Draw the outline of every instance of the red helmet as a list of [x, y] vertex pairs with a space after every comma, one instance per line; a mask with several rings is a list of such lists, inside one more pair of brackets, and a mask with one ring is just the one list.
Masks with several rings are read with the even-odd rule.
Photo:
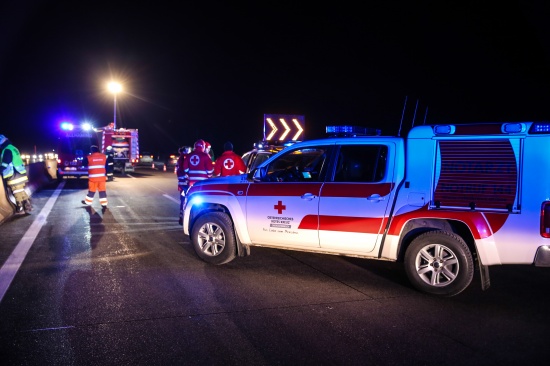
[[204, 152], [205, 151], [205, 147], [206, 145], [204, 140], [200, 139], [196, 141], [194, 145], [194, 149], [198, 151]]
[[211, 148], [211, 144], [209, 142], [205, 141], [205, 150], [209, 148]]

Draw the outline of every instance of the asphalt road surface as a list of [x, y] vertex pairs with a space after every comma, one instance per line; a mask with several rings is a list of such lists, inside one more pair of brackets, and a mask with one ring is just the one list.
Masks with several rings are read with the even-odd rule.
[[416, 292], [408, 283], [402, 266], [394, 263], [252, 247], [252, 255], [221, 266], [209, 265], [198, 259], [178, 223], [178, 201], [176, 176], [172, 173], [142, 168], [129, 175], [108, 183], [109, 210], [101, 212], [97, 196], [91, 210], [80, 203], [87, 190], [86, 182], [75, 180], [52, 184], [32, 196], [35, 210], [31, 216], [16, 217], [0, 226], [0, 284], [3, 288], [0, 304], [0, 359], [3, 365], [444, 365], [548, 365], [550, 269], [521, 266], [491, 267], [491, 289], [481, 292], [477, 273], [472, 286], [454, 298], [436, 298]]

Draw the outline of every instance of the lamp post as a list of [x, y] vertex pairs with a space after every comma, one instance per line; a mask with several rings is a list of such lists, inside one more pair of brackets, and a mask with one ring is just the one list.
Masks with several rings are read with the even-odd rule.
[[117, 93], [121, 92], [122, 91], [122, 87], [119, 83], [115, 82], [109, 82], [108, 87], [109, 91], [113, 93], [114, 97], [114, 112], [113, 125], [113, 129], [116, 129], [116, 116], [117, 112], [116, 105]]

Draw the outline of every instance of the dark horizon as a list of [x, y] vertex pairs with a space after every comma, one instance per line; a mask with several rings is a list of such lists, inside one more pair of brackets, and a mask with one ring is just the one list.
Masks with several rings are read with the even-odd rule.
[[106, 125], [113, 120], [113, 96], [106, 91], [106, 84], [111, 78], [122, 83], [125, 91], [117, 97], [118, 108], [117, 127], [140, 129], [140, 147], [142, 151], [175, 152], [180, 145], [192, 145], [198, 137], [209, 141], [218, 156], [225, 141], [232, 140], [236, 152], [243, 153], [263, 136], [263, 114], [270, 113], [305, 115], [306, 138], [322, 137], [326, 124], [350, 124], [379, 128], [386, 134], [397, 134], [406, 97], [408, 104], [401, 132], [412, 124], [415, 107], [418, 100], [415, 123], [456, 123], [541, 120], [548, 119], [550, 42], [550, 31], [545, 24], [550, 5], [536, 2], [516, 2], [495, 5], [477, 2], [437, 3], [401, 1], [363, 5], [347, 2], [326, 5], [285, 1], [272, 3], [245, 2], [236, 7], [221, 1], [200, 4], [188, 2], [166, 6], [137, 2], [130, 5], [96, 2], [86, 8], [79, 4], [65, 1], [49, 2], [37, 0], [20, 4], [1, 4], [0, 29], [2, 36], [0, 60], [2, 131], [19, 149], [55, 149], [55, 127], [61, 120], [92, 121], [97, 127]]

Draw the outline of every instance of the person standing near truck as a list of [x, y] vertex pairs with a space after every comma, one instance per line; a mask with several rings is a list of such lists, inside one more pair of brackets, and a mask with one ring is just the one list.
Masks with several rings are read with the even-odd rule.
[[106, 189], [106, 163], [107, 159], [106, 155], [99, 152], [98, 146], [92, 145], [90, 149], [92, 153], [86, 157], [85, 162], [88, 168], [88, 193], [82, 203], [88, 206], [92, 205], [95, 193], [97, 190], [99, 193], [99, 200], [102, 208], [106, 209], [108, 203]]
[[[185, 158], [183, 163], [184, 173], [184, 177], [188, 182], [188, 189], [197, 182], [212, 177], [213, 171], [214, 170], [213, 163], [209, 155], [205, 152], [206, 148], [206, 144], [204, 140], [200, 139], [195, 142], [193, 151]], [[183, 206], [181, 203], [180, 208], [180, 215], [179, 224], [183, 226], [183, 217], [182, 212]]]
[[188, 178], [184, 170], [184, 163], [188, 156], [191, 151], [191, 147], [185, 146], [186, 147], [181, 147], [178, 151], [180, 154], [177, 161], [176, 168], [176, 173], [178, 181], [178, 190], [180, 198], [180, 213], [179, 222], [181, 226], [183, 222], [182, 210], [186, 192], [188, 188]]
[[185, 192], [187, 189], [188, 183], [184, 169], [184, 162], [187, 157], [191, 151], [191, 147], [185, 146], [178, 149], [179, 155], [176, 165], [176, 173], [178, 181], [178, 192]]
[[109, 181], [113, 181], [114, 179], [114, 152], [111, 145], [106, 148], [106, 172], [107, 180]]
[[3, 178], [14, 197], [16, 202], [16, 214], [30, 214], [32, 207], [29, 196], [25, 190], [28, 179], [26, 169], [18, 149], [3, 135], [0, 135], [1, 164], [0, 169]]
[[244, 174], [246, 171], [246, 166], [242, 158], [233, 151], [233, 144], [229, 141], [224, 144], [224, 152], [217, 159], [215, 163], [213, 176], [226, 176]]

